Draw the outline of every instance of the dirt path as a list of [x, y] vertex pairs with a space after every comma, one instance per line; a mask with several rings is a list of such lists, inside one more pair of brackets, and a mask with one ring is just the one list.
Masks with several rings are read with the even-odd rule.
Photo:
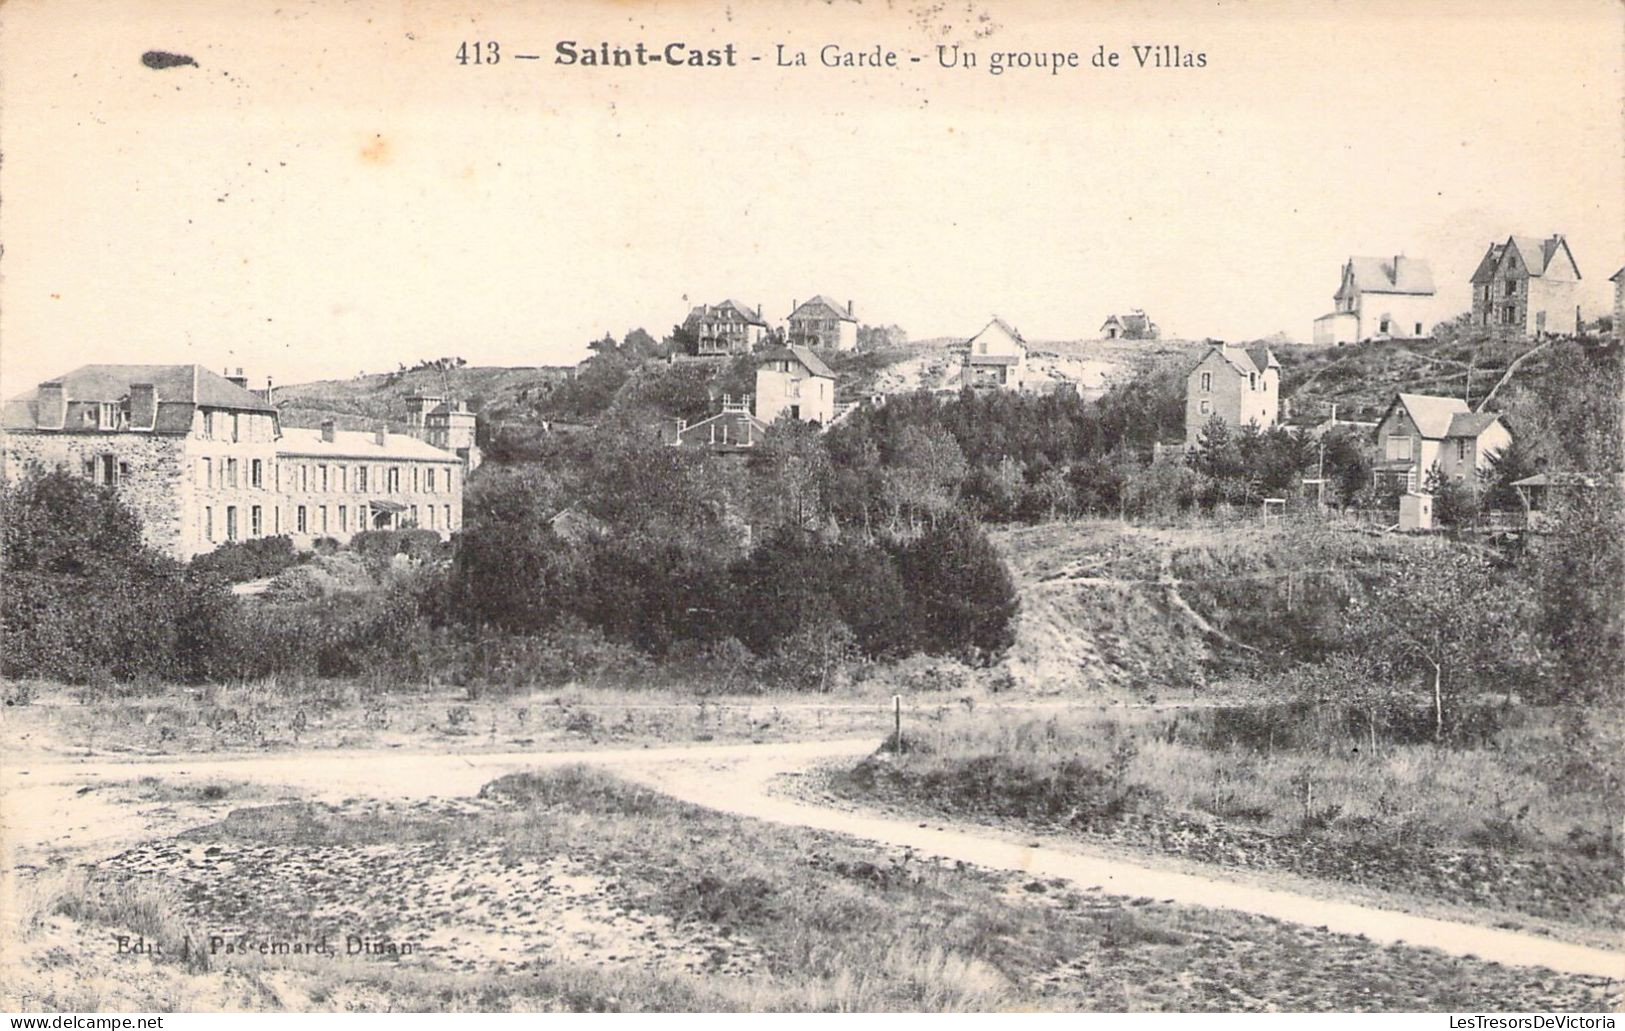
[[606, 766], [685, 801], [732, 814], [859, 837], [987, 867], [1020, 871], [1042, 878], [1060, 878], [1108, 893], [1234, 910], [1388, 943], [1403, 943], [1509, 965], [1546, 967], [1563, 972], [1625, 979], [1625, 953], [1554, 941], [1539, 936], [1329, 900], [1217, 878], [1151, 868], [1088, 854], [1073, 843], [1051, 837], [1038, 844], [981, 827], [929, 825], [796, 801], [772, 790], [774, 779], [818, 761], [866, 755], [876, 746], [873, 738], [813, 742], [554, 752], [404, 754], [398, 751], [298, 753], [236, 758], [117, 762], [61, 762], [0, 769], [0, 836], [6, 844], [5, 873], [9, 879], [19, 858], [42, 850], [79, 851], [124, 840], [140, 831], [138, 818], [97, 797], [96, 787], [151, 776], [180, 781], [222, 779], [284, 787], [316, 799], [466, 797], [502, 773], [580, 763]]

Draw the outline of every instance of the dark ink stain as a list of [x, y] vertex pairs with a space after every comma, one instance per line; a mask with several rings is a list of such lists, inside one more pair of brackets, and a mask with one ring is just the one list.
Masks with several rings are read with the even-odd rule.
[[197, 63], [191, 56], [154, 50], [145, 52], [141, 58], [143, 64], [150, 69], [159, 70], [188, 65], [196, 67]]

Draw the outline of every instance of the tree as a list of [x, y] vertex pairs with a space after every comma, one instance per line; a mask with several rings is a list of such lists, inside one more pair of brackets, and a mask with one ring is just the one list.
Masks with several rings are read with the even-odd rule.
[[1379, 727], [1398, 706], [1401, 698], [1388, 665], [1379, 654], [1356, 651], [1332, 653], [1319, 662], [1298, 667], [1293, 676], [1298, 694], [1317, 704], [1334, 703], [1358, 711], [1365, 720], [1369, 759], [1375, 759], [1379, 746]]
[[56, 471], [24, 477], [20, 482], [0, 487], [0, 525], [3, 529], [3, 568], [7, 573], [30, 572], [79, 575], [94, 572], [113, 576], [144, 551], [139, 522], [111, 488], [95, 486], [82, 477]]
[[1542, 639], [1556, 663], [1555, 679], [1561, 701], [1580, 702], [1611, 700], [1617, 703], [1625, 692], [1625, 598], [1620, 590], [1625, 581], [1625, 496], [1617, 482], [1598, 475], [1590, 485], [1554, 491], [1546, 513], [1554, 526], [1551, 534], [1535, 543], [1533, 555], [1539, 600], [1538, 625]]
[[1014, 621], [1020, 601], [1006, 566], [977, 522], [960, 513], [943, 519], [898, 550], [899, 573], [909, 600], [914, 640], [922, 650], [937, 654], [963, 653], [986, 659], [1007, 649], [1014, 642]]
[[1496, 578], [1484, 552], [1440, 541], [1404, 548], [1368, 592], [1355, 595], [1346, 613], [1347, 652], [1380, 664], [1372, 668], [1396, 677], [1421, 667], [1430, 685], [1436, 740], [1444, 737], [1448, 713], [1467, 673], [1516, 662], [1526, 643], [1517, 582]]

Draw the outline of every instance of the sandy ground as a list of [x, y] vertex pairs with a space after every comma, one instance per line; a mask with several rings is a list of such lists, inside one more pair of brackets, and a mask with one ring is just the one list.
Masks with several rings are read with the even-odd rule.
[[[148, 775], [176, 783], [222, 780], [257, 785], [322, 802], [454, 800], [472, 798], [483, 784], [506, 773], [580, 763], [603, 766], [686, 801], [728, 813], [852, 836], [988, 868], [1018, 871], [1112, 894], [1234, 910], [1386, 943], [1403, 943], [1509, 965], [1538, 966], [1569, 973], [1625, 979], [1625, 952], [1552, 941], [1538, 936], [1294, 893], [1217, 877], [1155, 868], [1085, 852], [1075, 843], [1056, 838], [1036, 839], [968, 825], [919, 823], [798, 800], [781, 789], [780, 778], [819, 762], [863, 756], [875, 749], [874, 738], [810, 742], [551, 752], [404, 754], [400, 751], [289, 753], [270, 756], [123, 762], [53, 762], [0, 766], [0, 829], [6, 848], [0, 897], [13, 898], [20, 867], [107, 854], [149, 839], [158, 831], [219, 818], [173, 805], [140, 807], [118, 800], [116, 786]], [[584, 872], [561, 870], [525, 874], [568, 879]]]

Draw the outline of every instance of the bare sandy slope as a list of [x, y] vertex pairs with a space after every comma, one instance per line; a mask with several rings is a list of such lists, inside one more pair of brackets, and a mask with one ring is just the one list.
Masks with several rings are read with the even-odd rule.
[[1020, 871], [1110, 893], [1234, 910], [1388, 943], [1403, 943], [1509, 965], [1538, 966], [1569, 973], [1625, 979], [1625, 952], [1559, 942], [1529, 934], [1421, 916], [1192, 873], [1171, 871], [1086, 853], [1073, 843], [1050, 838], [1039, 843], [968, 825], [927, 825], [795, 800], [773, 789], [774, 780], [818, 761], [861, 756], [874, 750], [873, 738], [812, 742], [540, 753], [419, 754], [351, 752], [137, 762], [61, 762], [0, 769], [7, 898], [15, 888], [16, 867], [49, 850], [57, 853], [101, 849], [142, 836], [141, 818], [98, 797], [96, 788], [150, 775], [178, 781], [216, 779], [278, 786], [318, 800], [454, 798], [472, 796], [489, 780], [506, 773], [578, 763], [606, 766], [688, 802], [733, 814], [853, 836], [990, 868]]

